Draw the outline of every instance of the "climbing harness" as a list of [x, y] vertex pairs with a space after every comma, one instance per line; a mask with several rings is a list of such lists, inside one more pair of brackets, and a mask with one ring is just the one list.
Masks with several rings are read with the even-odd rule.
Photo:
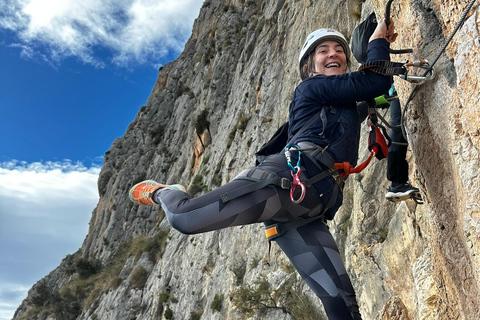
[[[290, 189], [290, 199], [292, 203], [299, 204], [304, 200], [307, 188], [327, 177], [332, 177], [336, 182], [335, 187], [329, 202], [324, 208], [324, 212], [334, 205], [339, 191], [343, 186], [343, 181], [348, 175], [362, 172], [374, 157], [380, 160], [387, 157], [389, 146], [391, 142], [385, 128], [379, 124], [375, 108], [375, 101], [368, 102], [369, 108], [368, 123], [370, 130], [368, 142], [369, 156], [363, 163], [355, 167], [348, 162], [336, 163], [327, 151], [328, 146], [322, 149], [315, 147], [307, 149], [292, 143], [316, 121], [321, 118], [325, 131], [326, 122], [325, 109], [323, 108], [308, 120], [287, 143], [283, 150], [286, 162], [291, 171], [292, 181], [284, 177], [280, 178], [276, 173], [267, 171], [259, 167], [245, 170], [234, 179], [242, 179], [256, 182], [220, 196], [224, 203], [240, 196], [267, 186], [279, 186], [283, 189]], [[270, 154], [275, 154], [281, 151], [276, 148], [274, 144], [280, 144], [287, 131], [287, 122], [273, 136], [256, 154], [257, 162], [261, 162]], [[306, 157], [322, 171], [309, 179], [302, 177], [302, 156]], [[292, 159], [292, 152], [297, 153], [296, 164]], [[313, 153], [303, 153], [308, 150]]]
[[[379, 124], [376, 114], [374, 101], [369, 101], [368, 124], [370, 128], [370, 132], [368, 140], [368, 148], [371, 152], [368, 158], [362, 163], [356, 167], [347, 162], [339, 163], [335, 163], [329, 155], [327, 161], [321, 159], [326, 159], [328, 154], [327, 150], [328, 146], [320, 151], [322, 155], [318, 158], [318, 151], [312, 155], [305, 154], [315, 164], [321, 163], [330, 170], [324, 170], [321, 166], [317, 165], [322, 172], [306, 181], [300, 181], [301, 169], [301, 164], [302, 150], [298, 145], [292, 144], [288, 144], [284, 150], [287, 164], [291, 170], [291, 174], [293, 179], [290, 191], [290, 198], [293, 203], [298, 204], [304, 199], [306, 192], [306, 188], [323, 179], [331, 175], [336, 181], [338, 186], [342, 185], [344, 180], [349, 174], [358, 173], [365, 169], [373, 157], [375, 157], [380, 160], [386, 158], [388, 154], [388, 148], [391, 143], [391, 140], [386, 131], [385, 127]], [[297, 162], [295, 166], [292, 163], [291, 151], [296, 151], [298, 154]], [[295, 198], [295, 190], [299, 187], [301, 192], [298, 198]], [[302, 132], [312, 124], [307, 124], [300, 128]], [[297, 135], [290, 141], [294, 141], [298, 134]], [[389, 141], [386, 143], [385, 137]]]
[[[388, 154], [388, 150], [391, 140], [386, 131], [385, 127], [379, 124], [375, 114], [370, 110], [374, 110], [374, 102], [369, 102], [369, 122], [370, 132], [368, 140], [368, 149], [371, 151], [369, 157], [362, 163], [355, 167], [348, 162], [336, 163], [327, 152], [328, 146], [323, 149], [318, 148], [313, 154], [304, 153], [309, 159], [321, 169], [321, 173], [305, 181], [300, 180], [301, 169], [300, 156], [302, 149], [297, 145], [286, 148], [285, 156], [286, 156], [288, 165], [292, 169], [291, 173], [293, 178], [290, 195], [292, 202], [298, 204], [304, 199], [306, 188], [327, 177], [332, 176], [336, 182], [335, 194], [338, 190], [338, 187], [343, 187], [343, 181], [349, 175], [355, 173], [359, 173], [365, 169], [374, 156], [380, 160], [386, 158]], [[290, 150], [295, 150], [299, 152], [298, 161], [295, 167], [291, 164]], [[294, 191], [298, 186], [301, 190], [301, 196], [297, 199], [294, 198]], [[336, 194], [330, 198], [336, 200]], [[334, 203], [327, 205], [327, 209]], [[329, 169], [325, 170], [321, 165]], [[387, 144], [386, 139], [389, 141]]]

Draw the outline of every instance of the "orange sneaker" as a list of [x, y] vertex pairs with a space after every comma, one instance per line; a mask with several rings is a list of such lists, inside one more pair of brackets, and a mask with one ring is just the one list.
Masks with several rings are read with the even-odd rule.
[[152, 198], [155, 191], [161, 188], [165, 187], [165, 185], [160, 184], [152, 180], [146, 180], [136, 184], [130, 189], [129, 193], [129, 197], [131, 201], [138, 204], [150, 206], [156, 204]]
[[159, 189], [164, 188], [172, 190], [176, 190], [186, 192], [185, 188], [181, 185], [176, 184], [174, 185], [164, 185], [152, 180], [147, 180], [140, 182], [135, 185], [130, 189], [129, 193], [129, 197], [132, 202], [143, 205], [150, 206], [158, 203], [153, 201], [153, 193]]

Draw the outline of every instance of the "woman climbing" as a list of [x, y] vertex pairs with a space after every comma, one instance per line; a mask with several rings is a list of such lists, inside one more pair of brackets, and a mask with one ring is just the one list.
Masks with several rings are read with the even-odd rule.
[[[132, 187], [129, 194], [131, 201], [144, 205], [161, 204], [172, 227], [185, 234], [201, 233], [234, 226], [264, 222], [269, 240], [275, 240], [292, 262], [302, 277], [321, 300], [328, 317], [332, 320], [361, 319], [354, 291], [341, 259], [337, 246], [325, 222], [333, 218], [343, 199], [342, 192], [343, 182], [333, 163], [349, 162], [354, 166], [357, 161], [359, 141], [359, 119], [355, 102], [374, 98], [389, 90], [392, 78], [368, 71], [347, 73], [350, 51], [347, 41], [341, 33], [332, 29], [319, 29], [310, 34], [300, 52], [299, 65], [302, 81], [296, 89], [289, 110], [289, 145], [279, 154], [270, 156], [255, 168], [245, 170], [229, 183], [197, 198], [190, 198], [182, 185], [163, 185], [151, 180], [141, 182]], [[382, 20], [370, 38], [368, 60], [389, 60], [389, 44], [396, 39], [393, 22], [388, 26]]]

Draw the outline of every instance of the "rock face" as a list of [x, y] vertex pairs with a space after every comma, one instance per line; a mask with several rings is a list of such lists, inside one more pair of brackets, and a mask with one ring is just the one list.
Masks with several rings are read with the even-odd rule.
[[[386, 1], [374, 0], [301, 0], [206, 0], [194, 25], [192, 35], [179, 58], [161, 68], [151, 95], [123, 136], [115, 141], [107, 152], [98, 183], [100, 200], [92, 215], [89, 232], [80, 250], [64, 259], [60, 266], [35, 285], [13, 319], [323, 319], [320, 303], [274, 243], [270, 252], [260, 224], [191, 236], [183, 235], [170, 228], [159, 206], [141, 207], [132, 204], [127, 197], [129, 186], [146, 178], [188, 186], [190, 193], [199, 195], [227, 182], [243, 169], [254, 164], [253, 154], [287, 118], [288, 107], [294, 88], [299, 82], [297, 57], [305, 36], [318, 27], [333, 27], [349, 36], [358, 23], [372, 11], [382, 17]], [[436, 79], [419, 87], [405, 114], [405, 125], [410, 145], [409, 159], [412, 182], [421, 189], [425, 205], [405, 202], [396, 205], [383, 200], [387, 182], [384, 161], [374, 163], [361, 174], [349, 178], [345, 192], [345, 201], [330, 228], [337, 239], [355, 287], [363, 319], [467, 320], [480, 319], [480, 184], [479, 173], [480, 123], [479, 52], [480, 8], [476, 4], [436, 65]], [[399, 36], [394, 48], [414, 48], [413, 54], [393, 56], [393, 60], [434, 59], [457, 23], [467, 3], [459, 0], [398, 0], [393, 3], [392, 14]], [[402, 102], [406, 101], [413, 85], [396, 78], [395, 83]], [[361, 146], [360, 159], [367, 158], [365, 141]], [[366, 140], [366, 125], [361, 140]]]

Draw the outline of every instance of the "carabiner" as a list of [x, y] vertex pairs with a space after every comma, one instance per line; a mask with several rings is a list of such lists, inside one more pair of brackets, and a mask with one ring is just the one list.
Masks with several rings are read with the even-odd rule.
[[[301, 168], [297, 166], [296, 168], [295, 166], [296, 173], [293, 172], [295, 171], [291, 171], [291, 176], [292, 174], [293, 179], [291, 187], [290, 194], [291, 201], [295, 204], [299, 204], [303, 200], [305, 196], [306, 190], [304, 183], [300, 181]], [[297, 187], [301, 187], [301, 193], [299, 198], [297, 199], [294, 198], [294, 193]]]
[[[427, 81], [432, 80], [434, 77], [435, 73], [428, 60], [418, 60], [411, 62], [407, 61], [404, 65], [406, 72], [404, 75], [400, 75], [400, 79], [401, 78], [409, 82], [414, 83], [420, 85]], [[410, 75], [409, 76], [407, 67], [414, 68], [418, 68], [422, 69], [427, 70], [425, 74], [422, 76], [418, 76]]]
[[[287, 162], [287, 164], [293, 172], [296, 172], [297, 168], [299, 168], [301, 161], [301, 156], [302, 152], [298, 146], [293, 144], [290, 144], [285, 147], [285, 154], [284, 152]], [[298, 151], [298, 156], [297, 165], [294, 167], [292, 163], [291, 153], [290, 150]]]

